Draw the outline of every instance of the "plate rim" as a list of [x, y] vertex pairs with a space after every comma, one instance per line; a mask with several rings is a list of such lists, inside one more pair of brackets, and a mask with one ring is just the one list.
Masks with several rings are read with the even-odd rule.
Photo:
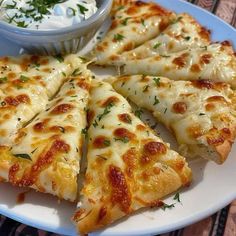
[[[175, 224], [170, 224], [165, 226], [161, 228], [157, 226], [158, 227], [153, 227], [148, 230], [143, 231], [139, 229], [136, 232], [134, 228], [131, 232], [126, 232], [130, 235], [143, 235], [157, 233], [157, 234], [166, 233], [171, 231], [176, 230], [201, 220], [204, 218], [209, 216], [221, 209], [231, 202], [236, 198], [236, 188], [235, 191], [224, 197], [223, 196], [221, 201], [213, 204], [207, 208], [203, 211], [196, 213], [194, 213], [186, 219], [187, 218], [175, 222]], [[0, 214], [17, 221], [28, 226], [34, 227], [42, 230], [65, 235], [75, 235], [75, 228], [70, 228], [59, 226], [56, 229], [53, 225], [47, 224], [43, 225], [28, 217], [19, 216], [15, 213], [11, 211], [12, 210], [0, 205]], [[197, 14], [204, 14], [213, 19], [217, 21], [220, 21], [223, 26], [229, 30], [236, 34], [236, 29], [231, 25], [216, 15], [198, 6], [186, 1], [182, 0], [170, 0], [174, 3], [173, 8], [174, 11], [175, 5], [179, 3], [185, 5], [193, 9], [197, 9]], [[102, 235], [111, 235], [111, 232], [101, 232]], [[157, 3], [161, 0], [143, 0], [147, 2], [153, 1]], [[232, 38], [231, 39], [235, 49], [236, 46], [236, 39], [234, 43]], [[113, 236], [120, 234], [112, 233]], [[193, 16], [198, 20], [198, 16]], [[209, 29], [213, 32], [214, 32], [214, 29]], [[93, 234], [101, 234], [97, 232]], [[189, 13], [191, 15], [193, 14]]]

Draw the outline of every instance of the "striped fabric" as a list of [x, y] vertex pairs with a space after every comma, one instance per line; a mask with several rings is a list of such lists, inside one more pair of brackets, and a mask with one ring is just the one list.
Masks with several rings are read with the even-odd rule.
[[187, 0], [187, 1], [197, 5], [212, 12], [227, 22], [235, 27], [236, 27], [236, 0]]
[[[236, 236], [236, 199], [233, 203], [221, 210], [215, 214], [199, 222], [176, 231], [160, 235], [163, 236]], [[236, 0], [186, 0], [210, 11], [217, 15], [230, 24], [236, 27]], [[58, 235], [33, 228], [22, 224], [0, 215], [0, 236], [58, 236]]]

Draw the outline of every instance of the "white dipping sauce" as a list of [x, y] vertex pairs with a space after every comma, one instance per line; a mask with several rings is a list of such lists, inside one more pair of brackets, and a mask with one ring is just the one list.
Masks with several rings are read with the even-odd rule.
[[0, 19], [5, 21], [16, 26], [26, 28], [44, 30], [49, 30], [58, 29], [74, 25], [79, 23], [95, 14], [97, 10], [96, 4], [96, 0], [4, 0], [0, 0]]

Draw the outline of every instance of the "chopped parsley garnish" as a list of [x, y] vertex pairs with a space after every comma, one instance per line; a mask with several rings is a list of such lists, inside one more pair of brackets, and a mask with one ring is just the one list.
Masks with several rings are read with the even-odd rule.
[[180, 196], [179, 192], [177, 192], [174, 197], [173, 199], [177, 201], [177, 202], [181, 202], [180, 197]]
[[63, 56], [59, 55], [57, 55], [53, 57], [58, 60], [60, 63], [64, 61], [64, 60]]
[[1, 77], [0, 79], [0, 83], [3, 83], [7, 81], [8, 80], [7, 77]]
[[161, 46], [162, 43], [158, 42], [159, 43], [155, 43], [153, 47], [155, 49], [156, 49]]
[[16, 22], [16, 24], [17, 26], [23, 28], [25, 28], [29, 25], [26, 25], [25, 21], [18, 21], [20, 22]]
[[106, 115], [110, 113], [110, 109], [115, 105], [113, 103], [109, 103], [111, 104], [108, 104], [104, 110], [105, 111], [101, 114], [97, 116], [97, 117], [99, 121]]
[[125, 37], [122, 35], [118, 33], [114, 35], [114, 40], [119, 41], [123, 40]]
[[154, 100], [154, 104], [153, 105], [159, 104], [160, 102], [155, 95]]
[[77, 76], [81, 74], [80, 69], [78, 68], [74, 70], [72, 74], [72, 76]]
[[180, 21], [183, 17], [181, 16], [171, 21], [170, 24], [174, 24]]
[[82, 133], [85, 137], [86, 139], [88, 136], [88, 130], [89, 129], [85, 128], [81, 130], [81, 135]]
[[117, 11], [121, 10], [125, 8], [126, 7], [122, 5], [118, 7], [117, 10]]
[[207, 50], [207, 46], [201, 46], [200, 48], [204, 49], [202, 50]]
[[153, 77], [153, 79], [157, 86], [160, 86], [160, 78], [155, 77], [154, 79]]
[[141, 119], [141, 118], [143, 111], [142, 109], [137, 109], [135, 112], [135, 116], [136, 116]]
[[27, 82], [30, 78], [26, 76], [22, 75], [21, 75], [19, 79], [20, 81], [24, 83], [25, 82]]
[[126, 26], [128, 21], [130, 18], [131, 17], [127, 17], [121, 21], [121, 24], [125, 26]]
[[93, 125], [95, 129], [98, 125], [98, 122], [95, 120], [93, 124]]
[[38, 148], [35, 148], [31, 153], [31, 154], [35, 153]]
[[130, 141], [128, 137], [124, 137], [120, 138], [114, 138], [115, 141], [120, 141], [124, 143], [128, 143]]
[[145, 92], [149, 90], [147, 89], [151, 86], [147, 85], [145, 87], [144, 85], [143, 92]]
[[13, 154], [15, 157], [20, 158], [27, 159], [28, 160], [32, 160], [30, 156], [31, 155], [26, 154], [22, 153], [24, 154]]
[[168, 204], [164, 203], [164, 205], [160, 208], [165, 211], [167, 209], [171, 209], [176, 206], [174, 205], [176, 204]]
[[[29, 0], [25, 3], [29, 6], [26, 8], [18, 7], [17, 5], [17, 1], [11, 1], [14, 3], [1, 6], [6, 9], [16, 9], [20, 12], [11, 17], [7, 16], [7, 20], [9, 24], [10, 23], [14, 22], [18, 27], [26, 28], [28, 26], [25, 21], [20, 20], [16, 20], [20, 18], [25, 18], [29, 19], [29, 22], [36, 21], [36, 22], [40, 22], [46, 15], [50, 15], [50, 9], [54, 9], [52, 8], [57, 4], [65, 2], [67, 0]], [[77, 5], [79, 8], [81, 13], [84, 14], [85, 11], [88, 11], [88, 9], [78, 4]], [[68, 7], [70, 8], [67, 8], [72, 10], [72, 14], [75, 15], [75, 9]], [[1, 1], [0, 4], [2, 5], [3, 1]]]
[[89, 10], [88, 9], [82, 5], [78, 4], [77, 5], [78, 7], [81, 13], [81, 14], [85, 15], [85, 12]]
[[85, 63], [86, 61], [87, 63], [87, 59], [85, 57], [79, 56], [79, 59], [83, 60], [81, 61]]
[[[15, 4], [8, 4], [3, 8], [8, 9], [15, 9], [17, 3], [15, 2], [17, 1], [11, 1]], [[1, 1], [1, 5], [2, 3], [4, 1]]]
[[192, 38], [189, 36], [187, 36], [183, 38], [187, 41], [188, 41]]
[[141, 19], [141, 22], [144, 27], [147, 26], [145, 24], [145, 20], [143, 19]]
[[110, 146], [111, 142], [108, 140], [104, 140], [104, 142], [103, 142], [105, 146]]
[[164, 113], [164, 115], [167, 111], [167, 108], [165, 108]]

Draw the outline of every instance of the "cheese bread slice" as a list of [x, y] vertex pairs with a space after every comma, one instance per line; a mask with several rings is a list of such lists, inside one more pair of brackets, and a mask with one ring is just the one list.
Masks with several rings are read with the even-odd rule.
[[201, 156], [214, 161], [219, 164], [223, 163], [226, 159], [229, 153], [236, 134], [236, 129], [235, 94], [230, 88], [229, 84], [218, 82], [213, 82], [208, 80], [186, 81], [175, 81], [162, 77], [156, 77], [139, 75], [133, 76], [126, 76], [114, 79], [112, 84], [114, 88], [139, 106], [147, 109], [152, 112], [154, 116], [170, 130], [174, 133], [179, 144], [181, 154], [187, 157]]
[[154, 75], [164, 76], [174, 80], [188, 80], [209, 79], [211, 80], [229, 83], [233, 88], [236, 88], [236, 57], [233, 50], [232, 45], [228, 42], [221, 43], [215, 43], [208, 46], [197, 48], [192, 48], [179, 52], [166, 55], [158, 55], [156, 56], [138, 60], [123, 61], [124, 67], [124, 74], [133, 75], [137, 74]]
[[0, 58], [0, 145], [12, 145], [16, 132], [20, 128], [33, 118], [37, 114], [45, 109], [48, 102], [55, 94], [66, 78], [70, 75], [79, 67], [81, 67], [81, 60], [75, 55], [66, 56], [65, 58], [61, 57], [38, 56], [24, 55], [25, 56], [13, 57], [6, 57]]
[[15, 186], [26, 187], [31, 187], [41, 192], [50, 193], [66, 200], [75, 201], [77, 194], [77, 175], [79, 172], [79, 167], [81, 153], [83, 132], [86, 126], [86, 109], [89, 95], [90, 77], [87, 75], [75, 77], [71, 77], [62, 87], [59, 93], [48, 105], [46, 110], [38, 115], [33, 121], [24, 128], [20, 129], [15, 140], [15, 144], [11, 148], [0, 146], [0, 175], [2, 179], [11, 183]]
[[168, 11], [155, 3], [150, 2], [134, 1], [125, 1], [126, 4], [122, 5], [123, 1], [115, 1], [113, 8], [113, 17], [111, 26], [109, 30], [104, 38], [95, 48], [92, 54], [92, 56], [96, 58], [96, 64], [102, 65], [111, 64], [118, 56], [122, 52], [130, 50], [140, 45], [148, 40], [153, 38], [160, 34], [170, 23], [175, 18], [175, 14]]
[[184, 13], [176, 16], [176, 18], [170, 24], [160, 35], [153, 39], [146, 42], [140, 46], [128, 52], [124, 52], [121, 56], [123, 61], [125, 60], [140, 59], [149, 57], [157, 55], [166, 55], [170, 53], [178, 52], [186, 49], [196, 47], [205, 46], [210, 44], [210, 32], [199, 24], [193, 17], [188, 14]]
[[160, 199], [181, 187], [189, 184], [191, 180], [191, 172], [184, 158], [174, 151], [170, 149], [168, 144], [164, 143], [160, 138], [155, 135], [151, 129], [132, 113], [131, 108], [127, 101], [120, 95], [114, 91], [110, 85], [104, 82], [98, 82], [91, 85], [91, 98], [89, 108], [89, 119], [90, 127], [88, 131], [88, 139], [87, 168], [84, 185], [81, 194], [82, 195], [80, 207], [74, 216], [74, 220], [81, 234], [85, 234], [98, 229], [109, 224], [122, 217], [128, 215], [137, 210], [144, 207], [159, 206], [161, 203]]

